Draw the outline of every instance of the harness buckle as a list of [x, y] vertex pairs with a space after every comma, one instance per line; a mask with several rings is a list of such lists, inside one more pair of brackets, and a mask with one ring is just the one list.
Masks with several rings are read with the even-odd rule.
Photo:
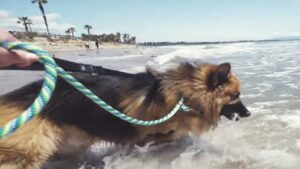
[[92, 74], [90, 75], [97, 76], [99, 74], [96, 68], [95, 69], [93, 65], [80, 65], [80, 72], [86, 72]]
[[88, 64], [83, 64], [85, 65], [80, 65], [80, 71], [83, 72], [89, 73], [93, 76], [98, 76], [99, 74], [103, 74], [104, 72], [104, 71], [103, 67], [99, 66], [90, 65]]

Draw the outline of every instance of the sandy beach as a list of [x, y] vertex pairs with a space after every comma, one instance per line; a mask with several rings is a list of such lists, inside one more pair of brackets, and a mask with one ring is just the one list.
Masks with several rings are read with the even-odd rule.
[[[61, 40], [53, 40], [53, 42], [50, 42], [45, 38], [36, 37], [32, 42], [28, 42], [40, 47], [48, 51], [54, 52], [63, 51], [75, 51], [86, 50], [85, 43], [87, 42], [89, 45], [89, 49], [97, 49], [94, 41], [90, 41], [74, 40], [71, 39], [66, 42], [65, 42]], [[99, 49], [129, 49], [136, 48], [136, 45], [119, 43], [104, 42], [99, 44]]]

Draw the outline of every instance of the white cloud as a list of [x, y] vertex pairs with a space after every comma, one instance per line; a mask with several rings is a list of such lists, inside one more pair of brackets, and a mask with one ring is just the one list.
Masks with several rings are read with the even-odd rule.
[[9, 12], [4, 10], [0, 10], [0, 27], [4, 29], [13, 30], [20, 30], [24, 27], [22, 25], [18, 24], [17, 23], [17, 17], [15, 18], [11, 17]]
[[295, 32], [291, 35], [296, 36], [300, 36], [300, 32]]
[[287, 37], [292, 36], [300, 36], [300, 32], [294, 32], [290, 33], [282, 32], [273, 32], [269, 33], [267, 37], [270, 39], [273, 38]]
[[[2, 10], [0, 8], [0, 28], [7, 29], [7, 30], [24, 31], [24, 26], [21, 24], [17, 24], [18, 17], [14, 16], [11, 15], [8, 11]], [[64, 34], [65, 30], [70, 27], [74, 27], [74, 25], [65, 23], [61, 23], [57, 21], [61, 16], [57, 13], [48, 13], [50, 14], [46, 14], [48, 24], [50, 32], [53, 33], [57, 33]], [[32, 23], [31, 27], [33, 31], [42, 32], [46, 32], [46, 30], [44, 22], [42, 15], [37, 15], [39, 16], [28, 16], [32, 21], [33, 25]]]
[[4, 10], [0, 10], [0, 18], [4, 17], [2, 18], [7, 17], [9, 16], [9, 12], [8, 12]]

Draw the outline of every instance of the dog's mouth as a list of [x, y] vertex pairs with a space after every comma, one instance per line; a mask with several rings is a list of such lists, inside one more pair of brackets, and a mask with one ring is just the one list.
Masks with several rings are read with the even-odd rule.
[[230, 120], [234, 120], [237, 121], [241, 118], [245, 118], [250, 116], [251, 114], [243, 104], [240, 100], [235, 102], [234, 102], [224, 106], [221, 111], [220, 115], [223, 115]]
[[232, 113], [223, 113], [220, 115], [224, 115], [227, 119], [235, 121], [239, 121], [241, 117], [240, 117], [238, 113], [234, 112]]

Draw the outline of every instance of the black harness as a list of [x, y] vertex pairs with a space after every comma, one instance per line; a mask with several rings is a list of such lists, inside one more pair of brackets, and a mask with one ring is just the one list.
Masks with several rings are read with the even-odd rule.
[[[113, 75], [125, 75], [129, 73], [127, 73], [118, 71], [104, 68], [101, 66], [97, 66], [89, 64], [85, 64], [73, 62], [57, 58], [54, 58], [55, 62], [66, 71], [68, 72], [81, 73], [85, 73], [90, 74], [94, 76], [97, 76], [102, 74]], [[44, 65], [38, 62], [36, 62], [27, 67], [18, 67], [14, 65], [5, 67], [0, 67], [0, 70], [19, 70], [38, 71], [44, 71]]]

